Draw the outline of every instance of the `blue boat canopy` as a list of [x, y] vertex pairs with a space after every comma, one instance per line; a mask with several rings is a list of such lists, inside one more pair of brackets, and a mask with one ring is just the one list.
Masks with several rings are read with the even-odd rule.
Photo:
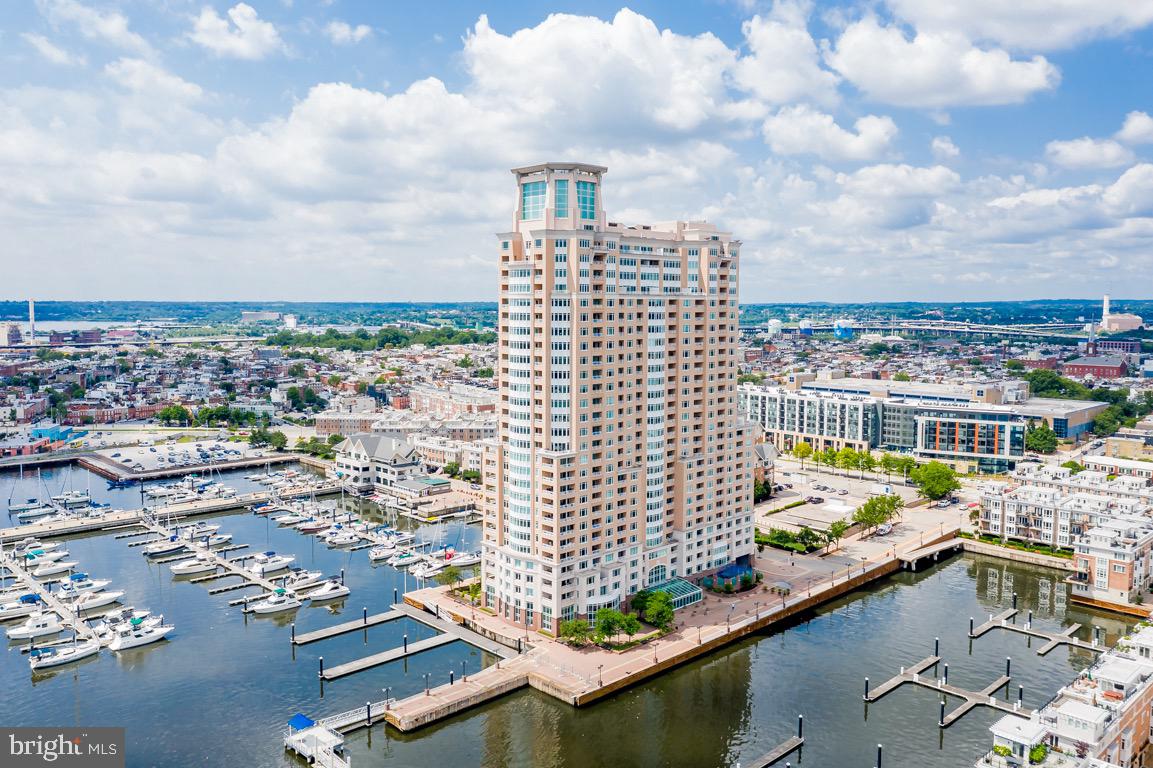
[[69, 577], [71, 581], [81, 581], [85, 580], [89, 577], [89, 573], [79, 572], [73, 574]]
[[37, 603], [41, 601], [40, 595], [35, 593], [23, 595], [19, 598], [19, 602], [24, 604], [28, 604]]
[[314, 726], [315, 722], [306, 716], [300, 713], [295, 713], [288, 722], [289, 727], [295, 730], [301, 730]]
[[268, 557], [274, 556], [276, 554], [275, 551], [267, 551], [263, 553], [263, 554]]

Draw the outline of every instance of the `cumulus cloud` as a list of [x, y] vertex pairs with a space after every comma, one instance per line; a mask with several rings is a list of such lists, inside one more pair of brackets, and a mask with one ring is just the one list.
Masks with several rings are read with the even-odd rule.
[[196, 101], [204, 94], [200, 86], [172, 74], [155, 64], [139, 59], [122, 58], [108, 64], [103, 71], [114, 81], [129, 91], [144, 92], [160, 98], [184, 101]]
[[933, 137], [930, 147], [935, 159], [942, 162], [957, 158], [960, 154], [960, 150], [948, 136]]
[[505, 103], [532, 103], [535, 110], [573, 121], [574, 127], [613, 131], [624, 134], [653, 125], [672, 131], [690, 131], [722, 116], [729, 99], [724, 78], [736, 60], [735, 53], [710, 32], [691, 37], [659, 29], [650, 19], [625, 8], [607, 22], [594, 17], [553, 14], [536, 26], [505, 35], [494, 30], [483, 15], [465, 40], [464, 61], [477, 91]]
[[838, 76], [821, 66], [818, 48], [807, 28], [807, 8], [796, 2], [778, 2], [768, 16], [755, 16], [743, 24], [742, 29], [750, 54], [739, 59], [733, 70], [734, 81], [739, 87], [770, 104], [784, 104], [797, 101], [809, 101], [821, 104], [831, 104], [837, 101]]
[[883, 26], [872, 16], [848, 25], [826, 57], [831, 66], [871, 99], [900, 106], [929, 108], [1010, 104], [1024, 101], [1034, 94], [1055, 88], [1060, 78], [1057, 68], [1041, 56], [1016, 60], [1003, 50], [978, 48], [962, 35], [952, 32], [916, 32], [911, 39], [897, 26]]
[[1065, 141], [1051, 141], [1046, 146], [1046, 155], [1049, 160], [1058, 166], [1069, 169], [1088, 169], [1111, 168], [1127, 165], [1133, 161], [1133, 155], [1130, 150], [1113, 140], [1100, 140], [1087, 137]]
[[100, 41], [142, 55], [152, 55], [152, 49], [144, 38], [129, 29], [129, 22], [123, 14], [113, 10], [97, 10], [74, 0], [37, 0], [38, 7], [43, 15], [54, 25], [67, 24], [73, 26], [87, 39]]
[[193, 22], [193, 30], [188, 34], [191, 40], [219, 57], [252, 60], [260, 60], [273, 53], [282, 51], [286, 48], [275, 26], [271, 23], [260, 19], [255, 9], [242, 2], [235, 5], [226, 12], [227, 18], [221, 17], [213, 7], [204, 7]]
[[1019, 49], [1040, 50], [1063, 48], [1091, 39], [1118, 35], [1153, 24], [1153, 4], [1139, 0], [1016, 0], [1012, 3], [1001, 0], [966, 0], [962, 2], [944, 2], [940, 0], [884, 0], [894, 13], [920, 30], [936, 32], [958, 31], [972, 39], [984, 40]]
[[1116, 135], [1117, 139], [1127, 144], [1138, 144], [1153, 143], [1153, 117], [1142, 111], [1132, 111], [1127, 115], [1122, 127]]
[[85, 57], [72, 54], [56, 45], [40, 34], [25, 33], [20, 36], [36, 50], [41, 57], [54, 64], [61, 65], [83, 65], [87, 63]]
[[875, 159], [888, 151], [898, 132], [898, 128], [892, 119], [886, 116], [867, 115], [854, 122], [855, 133], [838, 126], [832, 116], [802, 105], [783, 108], [764, 122], [763, 131], [765, 139], [774, 152], [785, 155], [812, 154], [826, 160], [839, 161], [849, 160], [866, 161]]
[[336, 45], [349, 45], [359, 43], [372, 35], [372, 28], [367, 25], [361, 24], [353, 26], [343, 21], [335, 20], [328, 23], [324, 28], [325, 35]]

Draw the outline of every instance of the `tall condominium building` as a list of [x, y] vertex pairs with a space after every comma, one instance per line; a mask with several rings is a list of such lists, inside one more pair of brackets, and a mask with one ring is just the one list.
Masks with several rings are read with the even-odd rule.
[[499, 436], [486, 463], [483, 579], [486, 605], [515, 623], [554, 632], [559, 621], [616, 606], [641, 588], [674, 588], [694, 600], [681, 578], [746, 560], [754, 553], [749, 435], [736, 407], [738, 242], [703, 221], [632, 227], [607, 221], [602, 206], [602, 167], [578, 163], [548, 163], [515, 169], [517, 200], [511, 231], [500, 234]]

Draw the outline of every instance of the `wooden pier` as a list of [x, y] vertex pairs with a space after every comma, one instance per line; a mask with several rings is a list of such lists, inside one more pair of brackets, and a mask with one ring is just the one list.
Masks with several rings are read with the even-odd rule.
[[[110, 512], [98, 518], [42, 523], [34, 523], [0, 529], [0, 545], [9, 544], [27, 537], [46, 539], [83, 533], [108, 531], [122, 529], [141, 523], [149, 516], [175, 520], [239, 509], [258, 502], [272, 500], [274, 496], [283, 499], [329, 495], [340, 492], [340, 485], [334, 481], [317, 486], [283, 490], [275, 492], [263, 491], [222, 499], [212, 499], [160, 506], [154, 508]], [[126, 537], [143, 534], [148, 531], [127, 534]]]
[[417, 641], [382, 652], [368, 656], [324, 670], [320, 675], [325, 681], [332, 680], [400, 659], [423, 651], [428, 650], [457, 641], [459, 638], [446, 634], [440, 634], [432, 637]]
[[[803, 716], [798, 716], [796, 735], [778, 745], [766, 754], [754, 760], [748, 764], [747, 768], [767, 768], [783, 759], [788, 755], [802, 747], [805, 741], [803, 733]], [[741, 764], [738, 768], [746, 768]]]
[[359, 619], [298, 635], [294, 635], [292, 640], [293, 644], [300, 646], [359, 630], [364, 629], [404, 617], [406, 614], [402, 611], [396, 609], [369, 616], [365, 619]]
[[999, 628], [1046, 640], [1045, 644], [1038, 649], [1037, 653], [1042, 656], [1062, 645], [1068, 645], [1075, 648], [1100, 653], [1107, 649], [1103, 644], [1091, 643], [1071, 636], [1080, 628], [1081, 624], [1073, 624], [1058, 632], [1050, 632], [1034, 629], [1028, 621], [1021, 626], [1009, 621], [1019, 613], [1018, 609], [1010, 609], [996, 615], [990, 615], [987, 621], [969, 631], [969, 637], [975, 639], [994, 629]]
[[943, 678], [923, 677], [924, 672], [941, 663], [940, 656], [932, 655], [910, 667], [904, 669], [897, 675], [870, 691], [866, 677], [865, 702], [874, 702], [906, 683], [921, 686], [945, 695], [963, 699], [962, 704], [949, 713], [945, 714], [945, 704], [942, 699], [939, 727], [946, 728], [977, 706], [985, 706], [1027, 719], [1034, 713], [1023, 707], [1020, 702], [1015, 704], [996, 698], [993, 694], [1011, 682], [1009, 674], [1003, 675], [980, 691], [972, 691], [948, 684]]
[[[272, 580], [252, 573], [239, 565], [246, 560], [251, 559], [251, 555], [230, 559], [225, 557], [221, 550], [216, 550], [190, 539], [184, 541], [186, 552], [180, 559], [191, 559], [196, 556], [210, 558], [216, 562], [218, 569], [224, 569], [224, 573], [217, 572], [189, 579], [187, 583], [201, 583], [229, 577], [238, 577], [242, 579], [241, 583], [209, 590], [210, 595], [251, 586], [259, 586], [267, 592], [273, 592], [279, 587]], [[160, 536], [156, 541], [168, 539], [172, 531], [149, 518], [143, 518], [141, 524]], [[129, 547], [137, 546], [148, 542], [130, 542]], [[244, 545], [234, 545], [226, 550], [234, 550]]]
[[935, 563], [941, 558], [963, 550], [963, 540], [958, 538], [939, 542], [905, 553], [898, 555], [898, 559], [903, 566], [915, 571], [922, 560], [929, 559]]
[[[84, 621], [73, 611], [71, 606], [59, 598], [56, 594], [45, 589], [46, 583], [38, 580], [25, 569], [19, 559], [8, 554], [3, 554], [3, 568], [25, 586], [28, 592], [38, 594], [45, 605], [60, 617], [61, 622], [73, 630], [78, 637], [84, 640], [92, 639], [101, 640]], [[67, 574], [61, 574], [51, 579], [67, 578]]]

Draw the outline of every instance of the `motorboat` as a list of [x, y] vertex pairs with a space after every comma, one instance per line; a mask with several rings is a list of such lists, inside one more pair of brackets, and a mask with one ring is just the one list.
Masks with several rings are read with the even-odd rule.
[[460, 567], [478, 564], [481, 562], [481, 556], [479, 552], [454, 552], [452, 556], [446, 558], [446, 564]]
[[37, 549], [24, 554], [24, 563], [26, 567], [33, 567], [45, 562], [55, 562], [63, 559], [71, 554], [66, 550], [58, 550], [48, 551]]
[[416, 534], [412, 532], [397, 531], [389, 535], [388, 540], [392, 542], [397, 546], [411, 542], [415, 540]]
[[361, 537], [358, 533], [347, 531], [342, 531], [327, 537], [326, 544], [330, 547], [336, 547], [351, 546], [360, 543]]
[[32, 508], [15, 514], [15, 518], [22, 522], [26, 522], [44, 517], [56, 513], [57, 507], [47, 505]]
[[296, 530], [308, 534], [317, 533], [325, 530], [330, 527], [330, 523], [325, 520], [319, 520], [314, 519], [307, 520], [295, 526]]
[[252, 563], [248, 566], [248, 570], [256, 575], [261, 576], [281, 570], [285, 569], [295, 560], [295, 556], [278, 555], [272, 551], [268, 551], [260, 554], [254, 557]]
[[270, 519], [276, 524], [282, 526], [290, 526], [298, 524], [308, 519], [309, 516], [293, 512]]
[[204, 555], [195, 558], [181, 561], [171, 565], [170, 570], [173, 575], [189, 575], [207, 573], [215, 571], [219, 563], [214, 557]]
[[79, 615], [81, 615], [85, 612], [111, 604], [119, 600], [125, 593], [122, 591], [116, 591], [106, 592], [102, 591], [82, 594], [70, 602], [70, 606], [73, 611]]
[[298, 590], [313, 586], [324, 580], [323, 574], [319, 571], [309, 571], [299, 568], [294, 568], [290, 574], [286, 577], [282, 583], [283, 587], [290, 590]]
[[379, 544], [369, 549], [369, 557], [370, 561], [376, 562], [388, 560], [394, 553], [394, 547], [387, 547]]
[[213, 534], [206, 539], [203, 543], [210, 547], [222, 546], [231, 542], [233, 538], [233, 534]]
[[29, 498], [24, 502], [13, 504], [9, 501], [8, 509], [9, 513], [16, 513], [43, 506], [38, 498]]
[[67, 646], [60, 646], [44, 648], [35, 648], [29, 652], [29, 662], [32, 672], [73, 663], [98, 654], [100, 650], [100, 644], [95, 640], [90, 640]]
[[143, 547], [143, 555], [150, 557], [157, 557], [176, 553], [182, 551], [186, 548], [186, 542], [181, 540], [178, 536], [174, 535], [166, 539], [158, 540]]
[[293, 610], [299, 607], [303, 604], [294, 592], [280, 588], [266, 598], [250, 605], [249, 610], [256, 614], [270, 614]]
[[57, 561], [55, 562], [44, 562], [31, 571], [31, 575], [37, 578], [52, 576], [72, 570], [79, 564], [75, 561]]
[[154, 616], [146, 609], [136, 609], [132, 606], [123, 606], [112, 610], [88, 622], [90, 626], [98, 629], [102, 628], [107, 629], [132, 619], [145, 619], [155, 624], [163, 623], [163, 614]]
[[411, 572], [414, 577], [421, 579], [427, 579], [433, 577], [445, 569], [445, 562], [437, 560], [428, 560], [413, 566]]
[[81, 576], [84, 578], [76, 579], [70, 579], [62, 581], [60, 588], [57, 593], [61, 599], [72, 599], [86, 593], [99, 592], [109, 585], [111, 581], [107, 579], [100, 579], [94, 580], [90, 578], [85, 574], [76, 574], [73, 576]]
[[333, 578], [326, 581], [318, 588], [308, 593], [307, 597], [312, 603], [337, 599], [345, 597], [349, 595], [351, 590], [337, 578]]
[[216, 533], [221, 526], [217, 524], [210, 524], [201, 522], [190, 526], [184, 527], [179, 530], [179, 537], [186, 540], [196, 541]]
[[388, 565], [398, 568], [404, 568], [424, 560], [423, 556], [410, 550], [406, 550], [392, 556], [388, 561]]
[[63, 494], [51, 497], [52, 501], [68, 508], [87, 506], [91, 501], [90, 494], [86, 491], [70, 491]]
[[21, 556], [31, 551], [40, 550], [46, 552], [56, 549], [60, 546], [60, 542], [42, 542], [38, 539], [33, 537], [27, 537], [14, 545], [14, 555]]
[[7, 621], [16, 618], [24, 618], [40, 610], [43, 604], [43, 602], [39, 594], [32, 593], [23, 595], [17, 600], [0, 604], [0, 621]]
[[113, 651], [121, 651], [149, 644], [163, 639], [175, 629], [174, 625], [150, 625], [146, 619], [132, 618], [128, 622], [117, 625], [112, 631], [113, 636], [108, 644], [108, 648]]
[[7, 629], [7, 637], [11, 640], [28, 640], [46, 636], [58, 634], [66, 628], [56, 613], [48, 611], [39, 611], [30, 615], [23, 624]]

